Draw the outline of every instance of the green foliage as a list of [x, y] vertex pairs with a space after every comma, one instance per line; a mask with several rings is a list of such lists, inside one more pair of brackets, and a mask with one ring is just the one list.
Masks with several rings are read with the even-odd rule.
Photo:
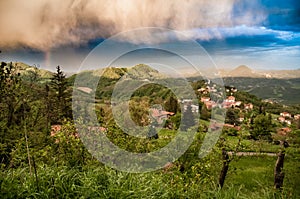
[[255, 119], [254, 119], [251, 132], [250, 132], [253, 139], [261, 139], [259, 138], [270, 140], [271, 138], [271, 134], [274, 130], [272, 122], [272, 119], [270, 115], [259, 114]]
[[295, 165], [297, 160], [287, 157], [285, 164], [285, 168], [286, 176], [283, 190], [280, 194], [273, 189], [273, 167], [276, 161], [276, 157], [243, 157], [237, 160], [233, 160], [229, 169], [228, 177], [222, 190], [216, 185], [217, 180], [216, 177], [220, 169], [221, 162], [218, 154], [215, 150], [207, 157], [200, 159], [196, 159], [197, 151], [200, 146], [196, 144], [203, 139], [203, 135], [197, 134], [199, 136], [190, 148], [180, 160], [174, 163], [170, 169], [150, 173], [134, 174], [113, 170], [95, 162], [81, 167], [51, 166], [42, 164], [37, 166], [37, 170], [38, 182], [35, 177], [30, 175], [27, 168], [19, 168], [1, 171], [0, 180], [0, 188], [1, 198], [218, 198], [222, 199], [241, 198], [297, 198], [299, 195], [299, 179], [294, 177], [299, 175], [299, 171]]
[[194, 90], [197, 90], [205, 86], [205, 81], [203, 80], [199, 80], [197, 81], [193, 81], [191, 85]]
[[22, 95], [21, 90], [22, 83], [21, 85], [19, 75], [16, 71], [12, 63], [6, 64], [8, 63], [2, 62], [1, 61], [0, 70], [0, 95], [1, 115], [0, 114], [1, 120], [5, 120], [7, 127], [9, 127], [14, 124], [15, 120], [16, 119], [14, 114], [16, 110], [16, 108], [23, 102], [20, 102], [21, 100], [20, 96]]
[[71, 166], [78, 166], [83, 165], [89, 155], [87, 155], [88, 153], [86, 150], [85, 146], [84, 146], [79, 138], [79, 135], [74, 125], [69, 121], [64, 121], [64, 123], [59, 131], [55, 133], [55, 134], [52, 139], [52, 141], [56, 144], [52, 144], [53, 154], [57, 154], [54, 157], [54, 161], [61, 164]]
[[[17, 72], [12, 64], [1, 63], [0, 76], [0, 104], [1, 108], [0, 121], [0, 198], [7, 198], [281, 198], [297, 198], [300, 189], [298, 180], [299, 170], [297, 166], [299, 159], [299, 132], [295, 131], [289, 134], [287, 138], [291, 145], [287, 150], [288, 155], [285, 164], [286, 177], [283, 191], [279, 194], [273, 190], [273, 166], [275, 162], [275, 157], [242, 157], [233, 162], [222, 190], [217, 186], [218, 178], [222, 163], [220, 156], [220, 144], [216, 145], [206, 157], [200, 159], [198, 155], [209, 121], [203, 121], [193, 142], [187, 151], [169, 167], [154, 172], [139, 174], [131, 174], [107, 168], [90, 155], [78, 137], [78, 131], [70, 120], [65, 120], [70, 116], [70, 86], [76, 76], [67, 79], [59, 66], [51, 79], [49, 84], [45, 85], [46, 80], [35, 69], [20, 78]], [[175, 137], [182, 117], [179, 111], [167, 121], [174, 126], [173, 130], [164, 129], [157, 131], [154, 127], [150, 131], [151, 136], [156, 133], [158, 139], [144, 139], [131, 136], [125, 133], [117, 126], [112, 117], [111, 108], [104, 103], [96, 105], [96, 113], [101, 126], [107, 127], [106, 135], [114, 144], [127, 151], [139, 153], [146, 153], [155, 151], [165, 146]], [[177, 100], [169, 89], [155, 84], [149, 84], [140, 88], [133, 94], [130, 104], [131, 117], [139, 125], [144, 126], [150, 124], [155, 125], [148, 120], [148, 109], [154, 104], [164, 104], [166, 110], [176, 112], [178, 108]], [[264, 141], [246, 140], [238, 141], [240, 133], [233, 129], [226, 129], [226, 150], [234, 150], [239, 143], [243, 151], [272, 152], [277, 152], [280, 146]], [[248, 113], [247, 117], [253, 117], [250, 127], [252, 137], [256, 139], [268, 138], [274, 130], [270, 115], [258, 114], [257, 110]], [[104, 102], [109, 98], [114, 86], [118, 79], [127, 71], [110, 69], [100, 81], [95, 95]], [[263, 114], [274, 107], [268, 104], [262, 104], [260, 100], [246, 93], [239, 92], [235, 93], [237, 100], [253, 103], [258, 108], [261, 104], [264, 109]], [[157, 71], [140, 64], [131, 74], [133, 78], [138, 75], [157, 77]], [[182, 116], [183, 129], [186, 130], [195, 124], [195, 118], [189, 106]], [[61, 129], [50, 134], [50, 122], [62, 124]], [[209, 120], [211, 112], [202, 105], [201, 118]], [[235, 123], [238, 112], [232, 109], [228, 117], [231, 123]], [[204, 86], [204, 81], [196, 81], [191, 84], [195, 90]], [[92, 78], [88, 72], [83, 74], [87, 79]], [[144, 74], [138, 73], [140, 68]]]
[[60, 66], [57, 66], [57, 69], [56, 73], [54, 73], [50, 83], [50, 91], [52, 91], [53, 92], [52, 97], [53, 95], [52, 101], [53, 107], [52, 105], [53, 110], [51, 119], [51, 123], [57, 124], [58, 123], [62, 123], [63, 119], [66, 118], [70, 118], [72, 117], [71, 104], [71, 91], [69, 90], [68, 83], [65, 75], [62, 70], [61, 72]]
[[256, 99], [258, 97], [264, 99], [272, 99], [273, 101], [282, 103], [286, 105], [292, 105], [299, 104], [300, 93], [299, 90], [300, 89], [299, 84], [300, 80], [299, 78], [289, 79], [283, 79], [285, 78], [279, 79], [259, 78], [237, 77], [226, 77], [223, 82], [227, 85], [233, 85], [239, 89], [243, 91], [248, 92], [253, 95], [257, 96], [257, 97], [245, 99], [247, 103], [251, 102], [251, 103], [255, 104]]
[[134, 99], [130, 100], [129, 107], [130, 115], [132, 119], [136, 124], [136, 125], [143, 126], [147, 126], [149, 123], [150, 122], [149, 117], [149, 111], [150, 106], [148, 98], [144, 97], [146, 98], [136, 99]]
[[237, 136], [238, 135], [238, 131], [234, 128], [230, 128], [224, 127], [223, 128], [222, 132], [230, 136]]
[[176, 114], [170, 118], [171, 121], [175, 130], [177, 130], [178, 129], [181, 122], [181, 113], [180, 112], [176, 112], [178, 113]]
[[201, 106], [200, 118], [204, 120], [209, 120], [211, 117], [211, 111], [207, 109], [208, 108], [204, 105]]
[[175, 97], [171, 96], [169, 97], [168, 97], [165, 103], [165, 109], [170, 112], [172, 112], [176, 114], [179, 108], [177, 99]]
[[226, 123], [230, 124], [235, 125], [239, 124], [238, 117], [239, 110], [231, 108], [229, 108], [226, 113], [225, 123]]

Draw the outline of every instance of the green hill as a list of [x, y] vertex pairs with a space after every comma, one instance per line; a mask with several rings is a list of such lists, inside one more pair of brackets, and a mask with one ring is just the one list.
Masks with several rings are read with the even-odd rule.
[[43, 79], [50, 78], [52, 77], [53, 73], [47, 70], [28, 65], [22, 62], [16, 62], [12, 63], [15, 67], [17, 71], [18, 72], [22, 75], [27, 76], [25, 75], [30, 75], [30, 73], [35, 72]]

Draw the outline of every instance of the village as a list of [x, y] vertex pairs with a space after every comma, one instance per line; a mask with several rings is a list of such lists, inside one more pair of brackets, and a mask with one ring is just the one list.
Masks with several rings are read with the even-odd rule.
[[[213, 109], [222, 109], [228, 111], [233, 111], [235, 115], [230, 116], [235, 117], [234, 119], [226, 118], [224, 124], [219, 124], [215, 121], [210, 118], [205, 119], [212, 123], [208, 126], [213, 130], [220, 128], [233, 129], [240, 131], [243, 126], [250, 127], [250, 123], [253, 123], [254, 115], [259, 113], [261, 107], [255, 107], [255, 105], [249, 102], [249, 103], [236, 99], [235, 95], [238, 91], [238, 89], [234, 87], [226, 87], [226, 96], [225, 100], [221, 102], [217, 102], [211, 99], [210, 94], [214, 92], [218, 92], [218, 88], [214, 85], [211, 86], [206, 84], [202, 88], [197, 89], [199, 100], [200, 105], [196, 104], [193, 100], [189, 99], [179, 99], [178, 102], [182, 107], [184, 112], [187, 111], [188, 106], [189, 106], [193, 114], [202, 116], [201, 115], [202, 110], [205, 109], [210, 112]], [[299, 127], [300, 114], [292, 114], [286, 111], [284, 111], [277, 114], [269, 114], [272, 119], [272, 124], [277, 127], [273, 131], [279, 135], [285, 136], [289, 133], [294, 129]], [[150, 108], [150, 114], [151, 118], [153, 118], [160, 124], [169, 119], [177, 113], [164, 110], [161, 106], [160, 108]], [[261, 100], [265, 103], [273, 104], [272, 100]], [[227, 113], [226, 117], [230, 117]]]

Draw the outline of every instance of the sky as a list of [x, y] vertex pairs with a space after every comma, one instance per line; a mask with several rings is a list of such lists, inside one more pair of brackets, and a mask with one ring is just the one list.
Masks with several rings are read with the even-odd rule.
[[[99, 0], [51, 0], [29, 0], [25, 1], [11, 0], [2, 0], [0, 4], [0, 41], [0, 61], [19, 61], [45, 69], [54, 71], [56, 66], [60, 65], [65, 72], [74, 72], [90, 67], [85, 65], [91, 52], [98, 52], [97, 59], [92, 60], [94, 67], [107, 67], [108, 57], [115, 57], [110, 63], [116, 66], [130, 66], [140, 63], [158, 63], [168, 64], [181, 71], [188, 73], [188, 60], [200, 57], [209, 56], [214, 64], [219, 68], [234, 68], [240, 65], [246, 65], [255, 70], [271, 70], [300, 69], [300, 4], [298, 0], [191, 0], [187, 1], [179, 0], [126, 0], [113, 0], [109, 1]], [[196, 42], [204, 51], [200, 53], [193, 48], [192, 42]], [[140, 49], [117, 56], [121, 49]], [[165, 31], [153, 34], [152, 28], [160, 28]], [[179, 51], [183, 52], [185, 59], [172, 52]], [[148, 49], [151, 47], [160, 47], [171, 51], [167, 52], [160, 49]], [[105, 50], [93, 50], [104, 46]], [[203, 65], [210, 65], [203, 61]]]

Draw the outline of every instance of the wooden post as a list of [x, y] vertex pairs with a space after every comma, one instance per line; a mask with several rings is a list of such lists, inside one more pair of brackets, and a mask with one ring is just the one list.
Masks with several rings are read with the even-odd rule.
[[228, 154], [226, 150], [225, 149], [224, 147], [222, 150], [222, 153], [223, 165], [219, 178], [219, 186], [222, 188], [224, 184], [225, 179], [229, 168], [230, 159]]
[[39, 183], [38, 179], [36, 166], [35, 161], [33, 155], [32, 158], [33, 163], [35, 178], [37, 187], [37, 191], [39, 191]]
[[281, 189], [283, 185], [284, 176], [283, 167], [284, 159], [285, 155], [285, 151], [283, 150], [278, 153], [278, 157], [275, 165], [274, 174], [274, 188], [277, 189]]

